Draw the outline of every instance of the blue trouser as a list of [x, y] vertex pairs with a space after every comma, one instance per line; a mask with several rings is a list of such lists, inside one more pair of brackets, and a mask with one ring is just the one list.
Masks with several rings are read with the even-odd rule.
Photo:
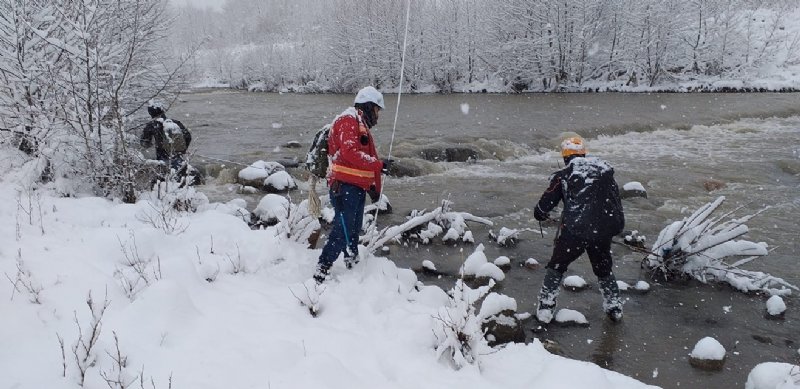
[[341, 182], [333, 182], [330, 191], [330, 199], [335, 211], [331, 232], [319, 258], [319, 265], [327, 269], [334, 263], [340, 253], [344, 252], [346, 257], [355, 257], [358, 253], [359, 234], [362, 226], [366, 191], [357, 186]]

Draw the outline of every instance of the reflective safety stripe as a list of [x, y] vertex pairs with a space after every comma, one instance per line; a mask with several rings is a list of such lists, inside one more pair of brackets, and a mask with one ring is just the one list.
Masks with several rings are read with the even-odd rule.
[[375, 174], [373, 171], [368, 171], [357, 169], [351, 168], [336, 164], [331, 165], [331, 170], [334, 172], [347, 174], [359, 177], [368, 178], [374, 178]]

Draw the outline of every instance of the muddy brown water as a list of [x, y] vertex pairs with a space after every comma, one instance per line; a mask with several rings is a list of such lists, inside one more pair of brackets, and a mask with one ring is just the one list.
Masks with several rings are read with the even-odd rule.
[[[477, 243], [484, 243], [489, 260], [504, 255], [512, 259], [512, 267], [497, 290], [516, 298], [520, 311], [533, 312], [543, 272], [520, 266], [529, 257], [545, 264], [552, 248], [553, 227], [545, 226], [542, 238], [531, 212], [550, 175], [561, 166], [553, 144], [561, 130], [576, 131], [587, 137], [590, 153], [608, 160], [615, 168], [618, 183], [641, 182], [648, 191], [648, 198], [624, 199], [627, 226], [645, 235], [651, 245], [662, 228], [718, 196], [726, 196], [723, 212], [742, 206], [739, 216], [769, 207], [764, 213], [749, 222], [748, 240], [768, 242], [772, 254], [747, 265], [748, 270], [764, 270], [800, 286], [800, 226], [800, 94], [768, 94], [657, 94], [403, 95], [392, 152], [398, 159], [421, 167], [421, 177], [388, 178], [385, 191], [397, 212], [379, 219], [381, 224], [398, 224], [411, 209], [434, 209], [444, 198], [454, 202], [454, 209], [492, 219], [494, 227], [471, 225]], [[765, 297], [741, 294], [724, 285], [664, 284], [647, 278], [640, 268], [641, 255], [614, 245], [616, 277], [631, 284], [642, 279], [652, 284], [649, 294], [626, 294], [624, 322], [613, 326], [603, 317], [597, 284], [585, 256], [574, 263], [567, 273], [584, 277], [593, 287], [580, 293], [562, 291], [558, 307], [579, 310], [592, 324], [587, 328], [551, 327], [545, 332], [526, 334], [557, 342], [567, 357], [587, 361], [665, 388], [743, 388], [749, 371], [761, 361], [800, 362], [800, 316], [796, 294], [786, 299], [788, 310], [783, 321], [765, 320]], [[269, 94], [216, 90], [185, 94], [168, 114], [183, 121], [194, 131], [195, 164], [214, 163], [209, 157], [247, 163], [259, 160], [301, 158], [314, 132], [350, 104], [353, 96]], [[422, 260], [432, 260], [443, 273], [454, 274], [474, 245], [436, 245], [392, 246], [388, 257], [402, 267], [419, 268]], [[690, 367], [687, 357], [696, 342], [708, 335], [720, 341], [728, 352], [723, 372], [703, 372]], [[479, 161], [430, 163], [416, 158], [425, 147], [469, 147], [479, 151]], [[383, 156], [388, 153], [397, 96], [387, 95], [387, 106], [374, 133]], [[492, 243], [487, 234], [502, 227], [537, 229], [522, 233], [517, 246], [505, 248]], [[226, 185], [213, 180], [202, 188], [212, 200], [221, 201], [238, 196]], [[449, 288], [456, 279], [452, 276], [435, 277], [419, 274], [423, 282]], [[710, 193], [703, 184], [712, 179], [725, 185]], [[289, 141], [300, 141], [302, 149], [281, 147]]]

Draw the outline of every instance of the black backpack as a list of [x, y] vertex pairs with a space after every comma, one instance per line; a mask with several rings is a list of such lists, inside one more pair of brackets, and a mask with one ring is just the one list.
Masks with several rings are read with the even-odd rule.
[[180, 122], [174, 121], [170, 119], [166, 119], [162, 120], [159, 120], [164, 136], [164, 148], [171, 154], [181, 154], [186, 152], [189, 145], [186, 140], [185, 136], [183, 132], [187, 130], [182, 126]]
[[312, 142], [309, 150], [307, 154], [306, 167], [312, 175], [322, 178], [326, 178], [329, 164], [328, 151], [328, 138], [331, 126], [331, 124], [327, 124], [317, 132]]
[[571, 162], [572, 171], [562, 182], [562, 187], [564, 200], [563, 223], [566, 229], [576, 236], [589, 240], [607, 239], [622, 232], [624, 228], [624, 215], [618, 188], [614, 178], [614, 171], [612, 167], [602, 160], [595, 158], [576, 158]]

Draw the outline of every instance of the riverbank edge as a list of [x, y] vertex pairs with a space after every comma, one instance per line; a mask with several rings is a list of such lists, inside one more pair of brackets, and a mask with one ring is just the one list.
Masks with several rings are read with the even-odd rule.
[[[745, 85], [734, 85], [743, 82], [736, 80], [722, 80], [714, 82], [685, 83], [672, 86], [659, 86], [655, 87], [639, 86], [613, 86], [605, 85], [565, 86], [549, 89], [516, 89], [512, 87], [503, 88], [491, 83], [474, 84], [465, 86], [448, 91], [443, 91], [433, 86], [412, 90], [404, 89], [403, 93], [420, 95], [431, 94], [543, 94], [566, 93], [629, 93], [633, 94], [642, 93], [787, 93], [800, 92], [800, 85], [796, 82], [761, 80], [762, 84], [758, 82]], [[215, 90], [227, 90], [269, 93], [329, 94], [355, 93], [355, 91], [340, 91], [314, 83], [303, 85], [268, 86], [262, 82], [244, 83], [237, 85], [215, 81], [207, 82], [193, 83], [187, 90], [193, 92]], [[377, 88], [384, 93], [396, 94], [400, 88]]]

